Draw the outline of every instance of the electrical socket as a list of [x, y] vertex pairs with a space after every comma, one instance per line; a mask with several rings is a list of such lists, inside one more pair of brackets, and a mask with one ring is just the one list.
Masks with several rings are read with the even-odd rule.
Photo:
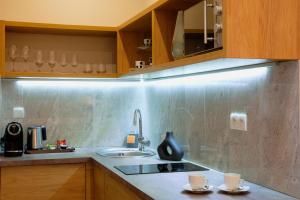
[[21, 119], [25, 117], [25, 112], [24, 107], [14, 107], [13, 110], [13, 118], [17, 119]]
[[247, 131], [247, 113], [237, 113], [235, 112], [230, 114], [230, 129], [243, 131]]

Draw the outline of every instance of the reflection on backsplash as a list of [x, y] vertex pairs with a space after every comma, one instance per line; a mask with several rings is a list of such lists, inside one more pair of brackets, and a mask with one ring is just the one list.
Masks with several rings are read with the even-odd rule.
[[[219, 80], [214, 78], [202, 78], [198, 85], [196, 81], [191, 85], [188, 79], [175, 86], [161, 87], [155, 84], [147, 89], [148, 113], [150, 119], [155, 119], [150, 122], [151, 139], [153, 146], [159, 145], [161, 134], [173, 129], [175, 136], [188, 151], [185, 157], [220, 171], [241, 173], [245, 179], [264, 185], [300, 198], [300, 159], [296, 151], [300, 152], [299, 122], [298, 62], [290, 62], [280, 63], [273, 67], [268, 68], [264, 74], [259, 72], [259, 76], [245, 77], [237, 75], [230, 78], [226, 75]], [[245, 112], [248, 116], [248, 132], [243, 132], [230, 129], [229, 117], [231, 112]]]
[[13, 107], [17, 106], [21, 106], [25, 108], [25, 118], [19, 121], [26, 127], [35, 124], [46, 124], [48, 136], [47, 142], [55, 144], [57, 139], [66, 139], [72, 145], [79, 147], [118, 146], [122, 145], [126, 134], [128, 134], [132, 123], [134, 109], [139, 108], [143, 109], [143, 93], [142, 88], [137, 87], [132, 83], [128, 83], [114, 82], [110, 83], [69, 81], [36, 81], [38, 82], [29, 81], [2, 79], [2, 89], [1, 124], [2, 136], [6, 124], [13, 120], [12, 116]]
[[[245, 179], [252, 181], [294, 196], [300, 198], [300, 148], [299, 125], [299, 75], [298, 62], [294, 61], [275, 64], [272, 68], [267, 66], [253, 69], [247, 69], [240, 73], [236, 71], [230, 71], [194, 77], [176, 79], [151, 82], [125, 84], [117, 82], [113, 84], [97, 82], [72, 82], [46, 81], [34, 82], [26, 80], [20, 80], [2, 79], [0, 93], [1, 113], [0, 117], [2, 133], [6, 124], [12, 120], [12, 111], [14, 106], [21, 106], [25, 108], [26, 119], [20, 120], [25, 127], [34, 124], [45, 124], [48, 129], [48, 142], [54, 142], [58, 139], [66, 138], [73, 145], [79, 147], [117, 146], [124, 143], [124, 138], [132, 126], [133, 112], [136, 108], [140, 108], [143, 116], [143, 125], [145, 136], [151, 139], [152, 148], [156, 148], [163, 138], [166, 131], [171, 130], [185, 149], [187, 158], [212, 168], [227, 172], [231, 171], [241, 173]], [[248, 133], [229, 129], [229, 117], [231, 112], [245, 112], [248, 116]]]

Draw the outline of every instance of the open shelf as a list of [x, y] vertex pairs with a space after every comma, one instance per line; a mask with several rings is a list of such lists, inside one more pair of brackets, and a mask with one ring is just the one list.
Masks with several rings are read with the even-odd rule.
[[[71, 77], [94, 78], [117, 77], [117, 66], [116, 62], [117, 54], [117, 35], [116, 28], [87, 26], [66, 25], [46, 24], [34, 23], [12, 22], [2, 21], [1, 39], [0, 43], [5, 50], [1, 57], [1, 76], [4, 77], [65, 77]], [[29, 48], [28, 59], [24, 60], [24, 48]], [[14, 60], [10, 53], [14, 46], [16, 51]], [[53, 59], [51, 63], [51, 55]], [[37, 60], [40, 56], [40, 61]]]
[[266, 65], [274, 61], [267, 59], [250, 59], [228, 58], [224, 58], [224, 50], [220, 50], [215, 52], [205, 54], [182, 59], [159, 65], [154, 65], [148, 68], [136, 70], [121, 76], [121, 78], [137, 80], [146, 79], [144, 80], [151, 79], [157, 79], [169, 77], [176, 77], [186, 75], [190, 75], [202, 73], [207, 73], [215, 71], [225, 70], [234, 68], [247, 67], [262, 64]]
[[150, 64], [150, 61], [152, 57], [152, 46], [143, 49], [140, 47], [145, 47], [144, 43], [144, 39], [152, 39], [152, 12], [150, 11], [141, 17], [137, 19], [132, 21], [132, 23], [126, 24], [119, 29], [118, 34], [118, 65], [120, 66], [119, 71], [120, 74], [125, 74], [136, 70], [135, 63], [137, 61], [144, 61], [146, 66]]
[[[223, 49], [218, 51], [212, 52], [195, 56], [188, 57], [172, 61], [159, 64], [154, 64], [154, 65], [144, 69], [138, 69], [130, 72], [124, 75], [121, 76], [124, 77], [139, 77], [140, 74], [143, 74], [143, 77], [152, 77], [152, 74], [156, 73], [161, 71], [172, 70], [177, 67], [179, 67], [189, 65], [216, 59], [224, 57], [225, 53]], [[157, 77], [154, 78], [159, 78], [163, 73]], [[178, 69], [181, 71], [182, 73], [182, 69]], [[175, 75], [179, 75], [181, 74], [177, 74]]]
[[[185, 10], [201, 2], [201, 0], [161, 0], [156, 3], [150, 8], [140, 13], [120, 26], [118, 40], [120, 41], [118, 45], [118, 62], [122, 68], [120, 71], [121, 75], [129, 72], [129, 74], [136, 73], [142, 73], [148, 71], [159, 69], [161, 67], [175, 67], [181, 61], [175, 61], [172, 55], [172, 40], [174, 32], [178, 10]], [[133, 49], [137, 46], [137, 41], [144, 37], [143, 33], [148, 32], [147, 37], [151, 30], [152, 44], [152, 61], [153, 65], [143, 69], [133, 70], [134, 62], [138, 58], [146, 59], [149, 54], [145, 56], [141, 56]], [[192, 30], [193, 35], [197, 33], [201, 34], [201, 30]], [[188, 60], [192, 57], [184, 58], [183, 63]], [[196, 59], [200, 62], [201, 62], [201, 59]], [[219, 56], [219, 53], [214, 54]], [[200, 56], [201, 58], [206, 56]]]

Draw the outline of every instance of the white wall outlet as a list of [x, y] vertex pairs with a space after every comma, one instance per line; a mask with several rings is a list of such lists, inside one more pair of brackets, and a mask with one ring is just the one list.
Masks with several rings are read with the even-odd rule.
[[13, 110], [13, 118], [15, 118], [20, 119], [25, 117], [25, 114], [24, 107], [14, 107]]
[[247, 131], [247, 113], [237, 113], [235, 112], [230, 114], [230, 129], [236, 130]]

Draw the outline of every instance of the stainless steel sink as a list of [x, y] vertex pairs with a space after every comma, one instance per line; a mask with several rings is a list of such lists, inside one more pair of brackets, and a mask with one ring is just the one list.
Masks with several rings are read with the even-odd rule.
[[101, 156], [110, 157], [143, 157], [147, 157], [155, 155], [155, 152], [154, 152], [150, 150], [140, 151], [137, 149], [125, 148], [113, 147], [111, 148], [105, 148], [98, 151], [96, 153]]

